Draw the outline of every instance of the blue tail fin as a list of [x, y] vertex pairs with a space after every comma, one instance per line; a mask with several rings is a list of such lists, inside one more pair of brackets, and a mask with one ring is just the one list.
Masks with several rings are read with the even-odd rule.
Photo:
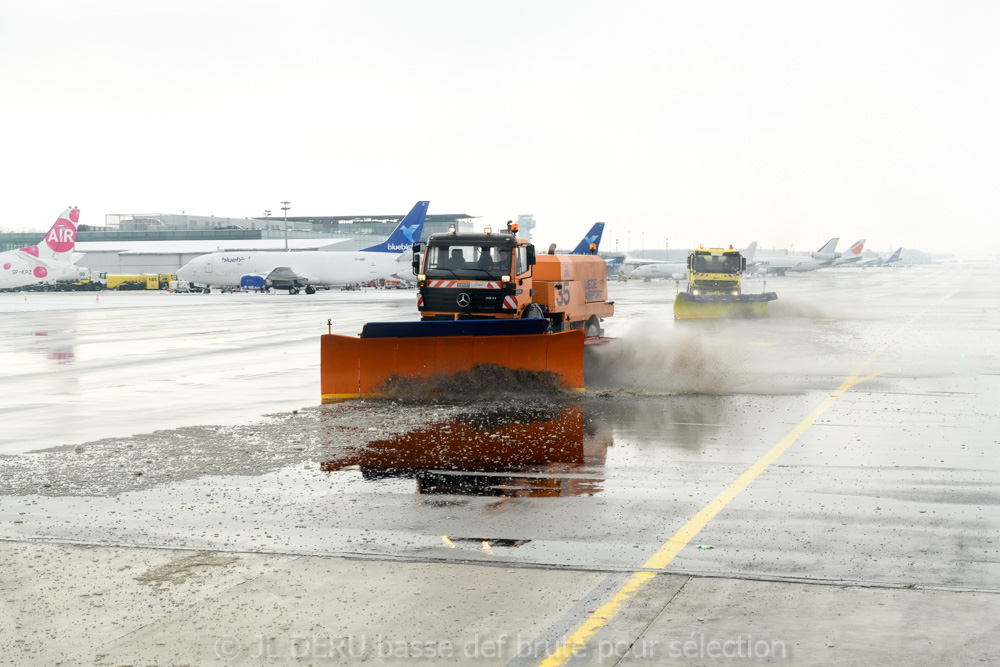
[[372, 252], [399, 253], [409, 251], [413, 244], [419, 241], [427, 213], [428, 201], [418, 201], [411, 210], [396, 227], [392, 233], [384, 242], [362, 249], [363, 252]]
[[577, 246], [572, 250], [570, 254], [577, 255], [585, 255], [590, 254], [589, 246], [592, 244], [596, 245], [595, 250], [599, 247], [603, 233], [605, 223], [599, 222], [594, 224]]
[[887, 258], [885, 262], [886, 264], [895, 262], [900, 260], [901, 256], [901, 252], [902, 248], [901, 247], [894, 251], [889, 258]]

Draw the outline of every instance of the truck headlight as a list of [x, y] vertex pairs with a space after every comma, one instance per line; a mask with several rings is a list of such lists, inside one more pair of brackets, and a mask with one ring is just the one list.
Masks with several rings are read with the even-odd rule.
[[696, 296], [700, 293], [698, 289], [694, 289], [691, 291], [692, 295]]

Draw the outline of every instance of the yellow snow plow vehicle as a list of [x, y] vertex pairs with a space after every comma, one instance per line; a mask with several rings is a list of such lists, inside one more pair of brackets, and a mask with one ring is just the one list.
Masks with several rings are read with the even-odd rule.
[[706, 319], [730, 317], [758, 317], [768, 315], [768, 302], [778, 299], [775, 292], [766, 292], [748, 294], [743, 292], [742, 277], [746, 267], [746, 258], [730, 244], [729, 249], [700, 247], [690, 253], [687, 259], [687, 288], [676, 295], [674, 306], [675, 319]]

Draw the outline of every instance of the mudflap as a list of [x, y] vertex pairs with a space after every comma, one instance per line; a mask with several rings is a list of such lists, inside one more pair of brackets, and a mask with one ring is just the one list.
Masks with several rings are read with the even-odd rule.
[[585, 335], [581, 329], [551, 334], [542, 333], [511, 335], [460, 335], [357, 337], [328, 334], [321, 336], [321, 390], [323, 403], [355, 398], [377, 397], [382, 395], [381, 389], [390, 377], [425, 378], [468, 371], [478, 364], [492, 364], [514, 370], [547, 371], [557, 375], [561, 386], [567, 390], [584, 391], [583, 354]]

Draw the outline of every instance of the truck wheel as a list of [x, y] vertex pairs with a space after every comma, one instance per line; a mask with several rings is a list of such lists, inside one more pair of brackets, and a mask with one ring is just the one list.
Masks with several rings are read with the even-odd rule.
[[544, 318], [544, 314], [539, 304], [531, 303], [522, 311], [521, 318], [524, 319], [533, 319]]
[[599, 324], [599, 320], [593, 316], [588, 320], [585, 330], [586, 337], [594, 337], [601, 336], [603, 332], [602, 332]]
[[204, 294], [209, 294], [211, 293], [211, 289], [209, 287], [205, 287], [203, 291]]

